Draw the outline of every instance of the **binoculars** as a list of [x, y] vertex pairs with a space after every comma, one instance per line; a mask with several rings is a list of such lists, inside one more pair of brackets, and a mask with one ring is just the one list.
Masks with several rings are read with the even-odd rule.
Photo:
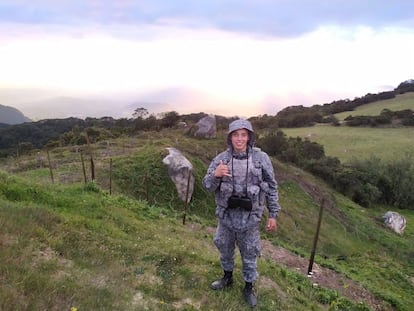
[[232, 195], [228, 200], [228, 208], [232, 209], [239, 208], [240, 208], [246, 211], [251, 211], [252, 209], [252, 202], [250, 198], [244, 196], [240, 196]]

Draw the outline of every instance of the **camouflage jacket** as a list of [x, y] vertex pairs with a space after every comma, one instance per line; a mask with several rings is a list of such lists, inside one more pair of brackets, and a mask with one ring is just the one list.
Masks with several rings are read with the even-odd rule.
[[[231, 176], [240, 175], [232, 170], [237, 168], [232, 165], [234, 161], [231, 147], [219, 154], [214, 158], [209, 166], [206, 174], [203, 179], [203, 184], [204, 188], [211, 192], [215, 192], [216, 210], [216, 215], [226, 223], [235, 229], [243, 229], [260, 221], [264, 211], [264, 207], [267, 206], [269, 213], [269, 217], [276, 218], [280, 209], [278, 201], [278, 186], [274, 176], [274, 171], [269, 156], [258, 148], [249, 146], [248, 149], [248, 160], [244, 161], [248, 170], [241, 182], [237, 182], [231, 177], [215, 178], [214, 171], [221, 161], [229, 166]], [[227, 203], [229, 198], [232, 194], [245, 195], [251, 199], [253, 208], [250, 212], [242, 211], [235, 209], [228, 209]], [[246, 168], [243, 172], [246, 173]]]

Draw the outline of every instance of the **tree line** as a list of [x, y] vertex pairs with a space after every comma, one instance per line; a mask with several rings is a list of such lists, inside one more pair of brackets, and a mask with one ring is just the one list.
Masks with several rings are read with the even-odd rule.
[[[202, 112], [183, 115], [181, 115], [174, 111], [165, 112], [158, 115], [151, 114], [144, 108], [137, 108], [134, 113], [132, 118], [127, 118], [115, 119], [111, 117], [94, 118], [78, 119], [80, 118], [48, 119], [38, 121], [0, 127], [0, 158], [15, 156], [32, 152], [37, 149], [66, 146], [81, 145], [86, 144], [85, 130], [87, 132], [91, 142], [93, 143], [113, 138], [135, 135], [138, 133], [146, 131], [161, 131], [162, 129], [179, 127], [182, 122], [183, 126], [194, 124], [208, 114]], [[218, 129], [222, 129], [226, 128], [229, 122], [238, 117], [227, 117], [216, 115], [216, 124]]]
[[[351, 111], [360, 106], [382, 100], [395, 98], [397, 95], [409, 92], [414, 92], [414, 80], [410, 79], [401, 83], [394, 90], [375, 94], [368, 93], [364, 96], [356, 98], [352, 100], [348, 99], [337, 100], [323, 105], [314, 105], [310, 107], [305, 107], [302, 105], [287, 107], [280, 111], [274, 116], [264, 115], [253, 118], [258, 128], [286, 128], [305, 127], [312, 126], [318, 123], [328, 123], [336, 126], [340, 125], [339, 120], [333, 115], [338, 113]], [[378, 126], [395, 122], [407, 126], [412, 126], [414, 123], [413, 111], [409, 109], [393, 113], [388, 110], [383, 111], [379, 116], [361, 116], [355, 117], [349, 116], [345, 121], [344, 125], [355, 126]]]
[[392, 111], [388, 109], [383, 109], [380, 114], [381, 115], [375, 116], [353, 116], [351, 115], [344, 119], [346, 125], [351, 126], [367, 126], [374, 127], [395, 124], [399, 124], [403, 126], [414, 126], [414, 111], [410, 109], [406, 109], [398, 111]]

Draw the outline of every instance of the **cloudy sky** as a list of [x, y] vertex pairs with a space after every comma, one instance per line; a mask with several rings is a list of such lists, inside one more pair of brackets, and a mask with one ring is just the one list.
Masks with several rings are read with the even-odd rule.
[[130, 116], [135, 108], [144, 107], [151, 113], [174, 111], [181, 113], [202, 112], [234, 116], [273, 115], [286, 106], [324, 104], [338, 99], [353, 98], [396, 88], [400, 82], [414, 77], [414, 1], [408, 0], [250, 0], [66, 0], [0, 0], [0, 104], [15, 107], [32, 119], [72, 116]]

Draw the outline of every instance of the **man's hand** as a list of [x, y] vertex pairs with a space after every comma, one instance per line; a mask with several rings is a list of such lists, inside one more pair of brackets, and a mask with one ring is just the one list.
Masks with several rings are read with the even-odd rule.
[[222, 163], [224, 162], [221, 159], [220, 162], [218, 166], [216, 168], [214, 172], [214, 176], [218, 178], [220, 178], [224, 176], [231, 176], [229, 172], [229, 169], [227, 165]]
[[277, 223], [275, 218], [269, 218], [267, 222], [266, 229], [268, 231], [273, 231], [277, 229]]

